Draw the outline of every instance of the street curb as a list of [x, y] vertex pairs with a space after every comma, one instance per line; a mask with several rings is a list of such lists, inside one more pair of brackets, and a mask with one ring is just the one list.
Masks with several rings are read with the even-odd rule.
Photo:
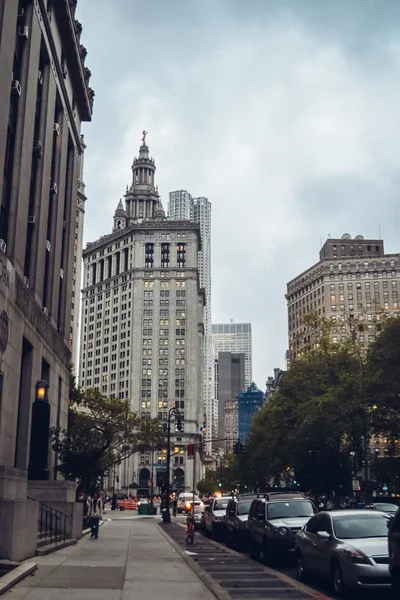
[[225, 590], [209, 575], [196, 563], [193, 560], [190, 556], [185, 553], [176, 542], [166, 534], [158, 522], [156, 525], [164, 537], [183, 559], [196, 575], [204, 584], [215, 597], [219, 600], [233, 600], [229, 593]]
[[2, 595], [27, 576], [34, 572], [38, 566], [36, 562], [28, 561], [24, 561], [17, 567], [5, 575], [1, 577], [0, 582], [0, 596]]
[[[301, 591], [308, 594], [316, 600], [334, 600], [333, 598], [321, 593], [291, 577], [290, 576], [268, 567], [259, 562], [256, 563], [260, 566], [268, 573], [275, 576]], [[183, 554], [181, 549], [170, 537], [166, 535], [160, 526], [160, 529], [165, 536], [167, 536], [168, 541], [175, 547], [177, 546], [177, 550], [186, 561], [192, 568], [200, 578], [202, 578], [194, 568], [192, 565], [203, 570], [187, 555]], [[242, 554], [220, 543], [213, 540], [208, 540], [225, 551], [233, 555], [237, 555], [241, 556]], [[232, 600], [232, 597], [218, 584], [216, 584], [212, 578], [206, 574], [212, 581], [212, 583], [218, 586], [222, 590], [223, 594], [228, 594], [221, 597], [221, 600], [225, 600], [227, 599]], [[213, 589], [209, 588], [218, 598]]]

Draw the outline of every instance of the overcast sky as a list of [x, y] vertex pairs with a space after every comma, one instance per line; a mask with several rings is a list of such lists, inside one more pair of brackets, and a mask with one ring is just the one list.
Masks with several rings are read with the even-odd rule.
[[287, 338], [286, 283], [317, 261], [322, 239], [348, 233], [377, 239], [380, 225], [387, 252], [400, 252], [399, 226], [400, 210], [400, 0], [79, 0], [77, 16], [84, 26], [82, 41], [88, 50], [86, 63], [92, 72], [91, 86], [96, 90], [93, 122], [83, 127], [87, 146], [84, 178], [88, 195], [85, 229], [85, 243], [111, 231], [113, 211], [131, 180], [131, 164], [140, 144], [141, 130], [148, 130], [148, 143], [157, 165], [157, 184], [166, 210], [169, 190], [186, 189], [196, 196], [207, 196], [212, 203], [212, 309], [214, 322], [251, 321], [253, 329], [253, 377], [261, 388], [274, 367], [284, 367]]

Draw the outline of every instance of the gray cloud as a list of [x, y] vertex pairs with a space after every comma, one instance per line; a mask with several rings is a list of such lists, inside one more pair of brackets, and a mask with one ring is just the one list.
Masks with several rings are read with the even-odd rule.
[[91, 241], [110, 230], [114, 208], [130, 179], [130, 164], [139, 147], [141, 129], [149, 130], [148, 143], [158, 165], [157, 181], [166, 207], [169, 190], [185, 188], [195, 195], [207, 195], [213, 204], [213, 319], [220, 322], [231, 318], [252, 321], [254, 336], [254, 377], [260, 386], [275, 366], [284, 366], [287, 326], [284, 294], [286, 282], [317, 260], [321, 238], [346, 232], [376, 237], [380, 223], [388, 251], [398, 251], [399, 188], [400, 136], [400, 5], [397, 1], [349, 0], [340, 1], [300, 0], [285, 1], [251, 0], [245, 3], [235, 0], [157, 0], [142, 2], [135, 0], [80, 0], [78, 15], [84, 26], [83, 40], [89, 51], [87, 62], [93, 72], [92, 84], [96, 91], [94, 122], [86, 127], [87, 154], [85, 176], [88, 196], [85, 238]]

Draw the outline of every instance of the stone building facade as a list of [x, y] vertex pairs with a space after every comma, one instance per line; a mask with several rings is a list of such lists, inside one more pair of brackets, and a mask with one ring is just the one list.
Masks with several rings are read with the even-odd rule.
[[379, 321], [384, 318], [385, 314], [399, 316], [400, 268], [400, 253], [385, 254], [383, 240], [368, 240], [359, 235], [354, 238], [345, 233], [340, 239], [328, 239], [321, 249], [319, 261], [287, 284], [287, 291], [289, 348], [287, 354], [288, 363], [299, 356], [310, 341], [304, 320], [304, 316], [314, 313], [321, 317], [331, 317], [338, 323], [333, 332], [333, 342], [347, 336], [349, 316], [353, 316], [357, 321], [358, 340], [361, 347], [367, 347], [374, 339], [380, 327]]
[[[115, 213], [113, 232], [88, 245], [84, 251], [84, 281], [82, 305], [80, 365], [80, 383], [84, 389], [94, 387], [107, 396], [130, 400], [131, 408], [143, 418], [159, 418], [166, 428], [169, 408], [176, 406], [182, 414], [184, 429], [180, 434], [173, 430], [172, 446], [183, 451], [173, 457], [171, 480], [179, 483], [179, 487], [191, 490], [193, 483], [193, 460], [186, 460], [186, 446], [201, 441], [204, 331], [203, 316], [205, 295], [200, 286], [197, 256], [201, 246], [199, 226], [189, 221], [171, 221], [166, 219], [155, 181], [155, 161], [150, 156], [148, 147], [144, 142], [132, 166], [133, 179]], [[152, 478], [155, 490], [159, 475], [165, 468], [165, 447], [154, 451], [132, 456], [120, 466], [117, 487], [126, 489], [133, 481], [146, 488]], [[196, 481], [200, 478], [201, 466], [198, 459]]]
[[[35, 553], [37, 538], [37, 502], [27, 500], [27, 470], [30, 458], [31, 418], [36, 382], [46, 380], [49, 386], [50, 425], [66, 427], [69, 391], [70, 339], [70, 320], [74, 269], [74, 231], [78, 182], [83, 156], [83, 146], [80, 133], [81, 122], [91, 120], [94, 93], [89, 87], [90, 72], [84, 64], [86, 51], [80, 43], [81, 25], [75, 19], [76, 1], [24, 0], [1, 0], [0, 5], [0, 339], [0, 532], [0, 557], [20, 560]], [[51, 480], [56, 479], [54, 454], [49, 447], [49, 470]]]

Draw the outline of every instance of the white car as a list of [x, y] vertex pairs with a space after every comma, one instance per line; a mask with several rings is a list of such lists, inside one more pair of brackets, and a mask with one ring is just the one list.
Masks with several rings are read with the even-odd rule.
[[233, 498], [230, 496], [228, 497], [223, 497], [215, 498], [205, 507], [203, 527], [205, 535], [214, 537], [212, 539], [218, 540], [222, 538], [225, 532], [225, 519], [226, 511], [229, 501]]
[[[188, 504], [192, 505], [193, 501], [193, 493], [180, 493], [178, 497], [177, 504], [177, 510], [179, 514], [186, 511]], [[196, 510], [200, 509], [201, 511], [204, 510], [204, 504], [198, 495], [194, 495], [194, 504]]]

